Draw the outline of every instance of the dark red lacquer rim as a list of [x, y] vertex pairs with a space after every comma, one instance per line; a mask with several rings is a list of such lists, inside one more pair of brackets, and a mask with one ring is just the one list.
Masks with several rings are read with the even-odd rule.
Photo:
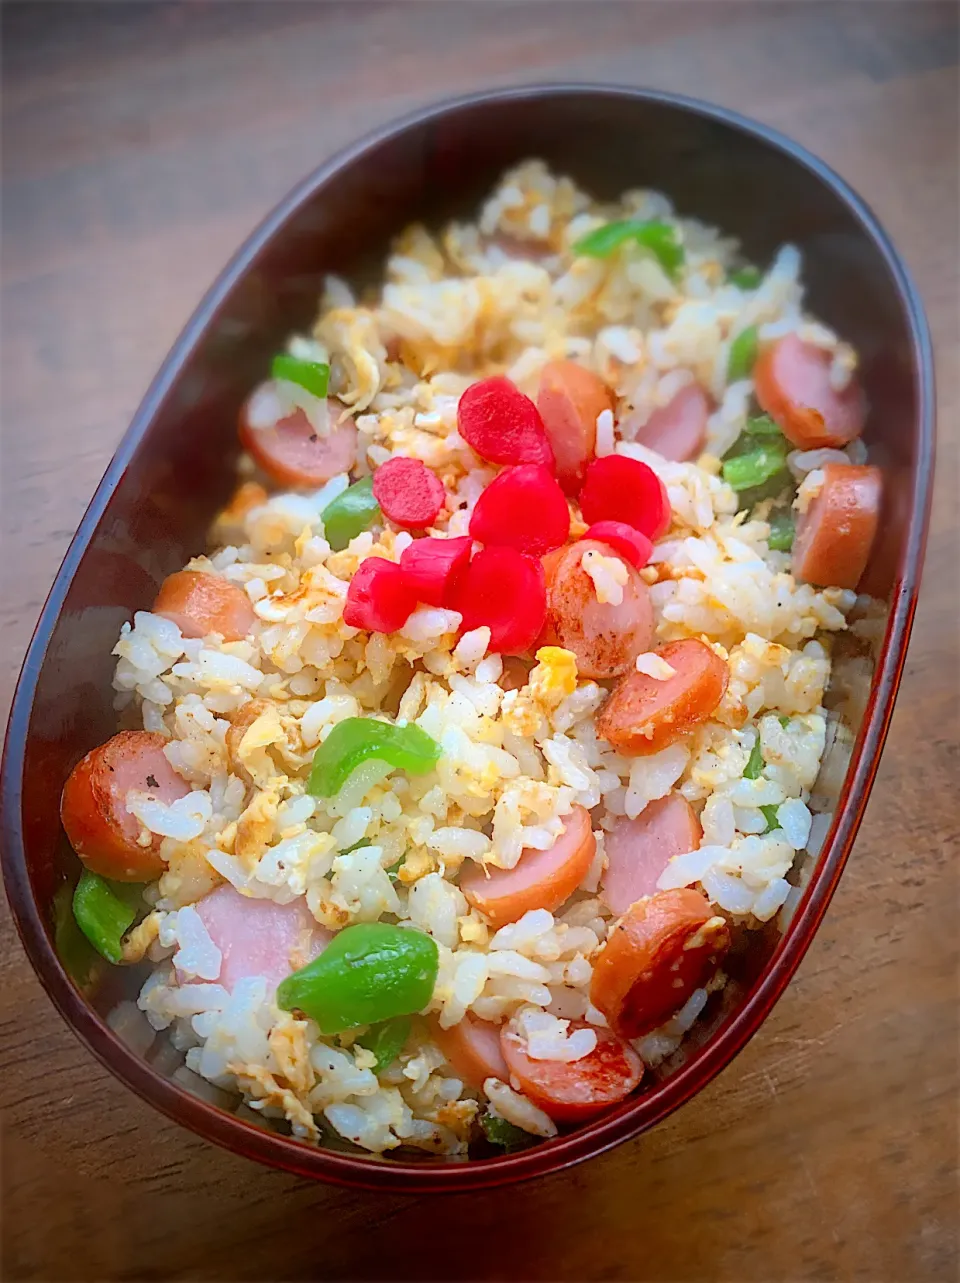
[[[0, 799], [3, 877], [18, 930], [40, 980], [65, 1019], [96, 1056], [129, 1087], [174, 1120], [236, 1152], [293, 1173], [355, 1187], [403, 1192], [458, 1191], [501, 1185], [557, 1171], [602, 1152], [654, 1125], [690, 1098], [726, 1066], [758, 1028], [796, 970], [834, 893], [864, 811], [893, 709], [916, 605], [929, 513], [934, 453], [934, 404], [931, 348], [922, 305], [903, 263], [869, 208], [832, 170], [800, 146], [772, 130], [726, 110], [683, 97], [622, 87], [555, 84], [491, 91], [435, 105], [384, 128], [330, 160], [299, 185], [247, 240], [206, 296], [157, 375], [104, 476], [72, 542], [42, 612], [24, 663], [8, 724]], [[248, 1124], [186, 1093], [128, 1050], [81, 998], [56, 957], [30, 888], [20, 822], [20, 794], [27, 729], [40, 665], [71, 580], [112, 491], [191, 350], [231, 287], [286, 219], [338, 170], [407, 128], [485, 101], [522, 103], [557, 94], [641, 100], [700, 115], [747, 134], [782, 152], [834, 192], [878, 250], [894, 281], [910, 329], [913, 365], [918, 379], [918, 453], [902, 578], [893, 588], [888, 621], [869, 700], [832, 827], [815, 873], [791, 924], [753, 992], [731, 1019], [664, 1083], [575, 1132], [516, 1155], [436, 1166], [390, 1159], [386, 1161], [317, 1149]]]

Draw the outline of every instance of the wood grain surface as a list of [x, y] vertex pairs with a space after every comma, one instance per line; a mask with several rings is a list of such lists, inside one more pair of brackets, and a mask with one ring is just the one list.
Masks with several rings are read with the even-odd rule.
[[456, 2], [372, 4], [354, 3], [16, 4], [3, 5], [3, 590], [0, 596], [0, 702], [5, 712], [32, 624], [72, 532], [151, 375], [227, 255], [295, 181], [341, 144], [420, 103], [472, 88], [523, 81], [577, 79], [656, 86], [713, 99], [785, 130], [823, 156], [870, 201], [904, 253], [926, 303], [936, 341], [940, 403], [939, 480], [924, 588], [897, 712], [864, 826], [825, 925], [772, 1018], [723, 1076], [656, 1131], [570, 1173], [507, 1191], [439, 1199], [377, 1196], [334, 1190], [256, 1167], [178, 1130], [121, 1087], [80, 1047], [40, 991], [3, 910], [0, 956], [0, 1105], [2, 1109], [2, 1272], [6, 1279], [256, 1279], [953, 1280], [957, 1275], [957, 1097], [958, 615], [958, 167], [957, 7], [949, 3]]

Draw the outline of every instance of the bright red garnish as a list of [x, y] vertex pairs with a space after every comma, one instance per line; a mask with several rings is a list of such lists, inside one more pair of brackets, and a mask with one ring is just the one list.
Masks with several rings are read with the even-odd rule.
[[445, 493], [442, 481], [420, 460], [407, 457], [393, 457], [376, 470], [372, 484], [373, 494], [385, 516], [396, 525], [406, 529], [423, 529], [433, 524], [444, 504]]
[[586, 479], [580, 494], [580, 505], [584, 521], [591, 525], [610, 520], [626, 523], [656, 541], [667, 529], [670, 523], [671, 510], [665, 486], [653, 470], [646, 463], [621, 455], [610, 455], [592, 461], [587, 470]]
[[535, 556], [539, 556], [565, 543], [568, 537], [570, 522], [568, 506], [562, 489], [550, 470], [544, 466], [527, 464], [506, 469], [489, 484], [478, 499], [470, 521], [470, 533], [474, 539], [489, 546], [508, 546]]
[[649, 537], [640, 530], [621, 521], [605, 520], [593, 524], [581, 538], [595, 540], [605, 543], [630, 564], [639, 569], [648, 563], [652, 550], [652, 543]]
[[473, 541], [469, 536], [452, 538], [429, 537], [415, 540], [401, 554], [400, 565], [408, 585], [418, 601], [437, 607], [450, 607], [460, 579], [469, 564]]
[[539, 412], [533, 401], [520, 392], [510, 380], [504, 377], [491, 377], [473, 384], [461, 395], [457, 413], [459, 433], [482, 459], [499, 464], [539, 464], [552, 468], [554, 464], [553, 453]]
[[403, 626], [417, 605], [417, 599], [399, 565], [380, 557], [368, 557], [360, 563], [349, 585], [343, 614], [344, 622], [349, 626], [368, 631], [387, 633], [394, 632]]
[[544, 573], [540, 563], [510, 547], [489, 547], [479, 552], [470, 563], [454, 597], [454, 608], [463, 616], [462, 631], [468, 631], [483, 626], [491, 628], [490, 651], [505, 654], [518, 654], [527, 650], [534, 644], [544, 625], [546, 610]]

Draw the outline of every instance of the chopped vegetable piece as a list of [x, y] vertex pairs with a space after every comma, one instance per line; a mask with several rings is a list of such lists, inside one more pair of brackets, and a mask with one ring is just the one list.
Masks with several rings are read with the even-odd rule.
[[862, 432], [865, 416], [865, 399], [855, 376], [839, 392], [832, 384], [833, 353], [804, 341], [796, 334], [790, 334], [766, 348], [755, 365], [754, 378], [756, 396], [760, 405], [780, 426], [784, 434], [795, 447], [805, 450], [827, 447], [843, 448]]
[[624, 522], [610, 520], [597, 522], [591, 526], [581, 538], [588, 540], [595, 540], [606, 544], [633, 566], [639, 569], [648, 563], [652, 550], [652, 544], [649, 538], [640, 531]]
[[317, 1023], [322, 1034], [336, 1034], [363, 1024], [372, 1024], [420, 1011], [431, 998], [438, 968], [438, 947], [429, 934], [379, 922], [354, 924], [341, 930], [318, 958], [283, 981], [277, 989], [277, 1003], [283, 1010], [300, 1010]]
[[356, 1040], [363, 1047], [373, 1052], [376, 1058], [373, 1068], [374, 1073], [379, 1074], [396, 1060], [403, 1048], [410, 1033], [411, 1023], [409, 1015], [401, 1015], [376, 1025], [363, 1035], [359, 1036]]
[[401, 554], [400, 565], [408, 584], [418, 601], [438, 607], [450, 607], [458, 585], [470, 561], [473, 541], [470, 536], [451, 538], [432, 537], [414, 540]]
[[795, 525], [792, 513], [788, 509], [772, 514], [769, 519], [770, 531], [768, 539], [768, 545], [771, 550], [776, 551], [788, 552], [792, 549], [795, 533]]
[[330, 369], [329, 364], [304, 360], [286, 354], [278, 354], [272, 359], [271, 374], [274, 379], [287, 381], [298, 385], [319, 399], [326, 398], [329, 384]]
[[553, 467], [554, 459], [541, 416], [534, 402], [527, 397], [507, 378], [499, 376], [482, 380], [470, 386], [462, 395], [458, 404], [457, 417], [459, 433], [480, 457], [494, 463], [515, 465], [527, 463]]
[[737, 492], [751, 490], [773, 480], [780, 474], [785, 473], [786, 455], [784, 448], [771, 445], [757, 446], [748, 452], [725, 459], [722, 466], [722, 478]]
[[76, 887], [73, 898], [73, 912], [78, 925], [87, 939], [100, 954], [110, 962], [117, 964], [122, 961], [122, 938], [135, 920], [141, 887], [131, 888], [135, 895], [125, 894], [119, 888], [97, 874], [84, 871]]
[[372, 556], [361, 561], [350, 582], [343, 613], [344, 622], [349, 626], [373, 632], [390, 633], [402, 627], [417, 606], [417, 599], [400, 566], [382, 557]]
[[748, 761], [743, 773], [744, 778], [752, 780], [758, 779], [762, 773], [764, 765], [764, 759], [762, 754], [759, 736], [758, 736], [751, 750]]
[[503, 1149], [508, 1153], [524, 1149], [537, 1142], [538, 1138], [516, 1126], [500, 1116], [487, 1112], [480, 1117], [480, 1124], [486, 1138], [492, 1144]]
[[746, 328], [737, 335], [732, 342], [729, 350], [727, 368], [727, 382], [732, 383], [749, 377], [758, 356], [758, 333], [756, 325]]
[[790, 725], [791, 721], [790, 717], [785, 715], [781, 715], [778, 719], [780, 724], [782, 728], [786, 729]]
[[79, 926], [73, 911], [73, 888], [64, 882], [55, 893], [53, 899], [54, 947], [58, 958], [69, 976], [84, 993], [89, 992], [99, 980], [103, 970], [103, 958], [91, 945]]
[[782, 433], [778, 425], [766, 414], [748, 417], [744, 431], [748, 436], [775, 437], [781, 437]]
[[354, 770], [365, 761], [375, 758], [416, 776], [431, 770], [441, 756], [441, 746], [416, 724], [402, 726], [372, 718], [352, 717], [337, 723], [315, 753], [306, 791], [316, 797], [331, 797], [337, 794]]
[[779, 827], [779, 822], [777, 816], [778, 806], [771, 804], [763, 805], [759, 808], [767, 822], [767, 828], [765, 832], [771, 832]]
[[763, 278], [762, 272], [756, 267], [752, 265], [747, 265], [729, 275], [729, 282], [744, 290], [756, 288]]
[[567, 542], [570, 525], [569, 509], [562, 489], [550, 470], [542, 465], [521, 465], [505, 469], [480, 494], [471, 516], [469, 529], [472, 538], [488, 546], [512, 547], [521, 552], [539, 556]]
[[321, 514], [325, 537], [335, 552], [343, 550], [353, 538], [368, 528], [380, 515], [379, 505], [373, 494], [373, 481], [371, 477], [366, 477], [350, 486], [327, 505]]
[[463, 632], [483, 626], [491, 628], [489, 651], [502, 654], [524, 653], [534, 644], [543, 627], [546, 614], [546, 594], [543, 568], [539, 562], [510, 547], [490, 547], [482, 550], [471, 561], [455, 594], [455, 609], [461, 613]]
[[445, 491], [442, 482], [421, 460], [399, 456], [390, 459], [378, 469], [373, 478], [373, 494], [386, 517], [395, 524], [405, 529], [423, 529], [433, 524], [444, 505]]
[[670, 523], [671, 509], [665, 486], [655, 472], [646, 463], [621, 455], [610, 455], [593, 461], [588, 468], [585, 483], [580, 495], [580, 502], [583, 518], [589, 525], [608, 520], [621, 521], [638, 529], [654, 542], [665, 532]]
[[685, 259], [685, 254], [675, 226], [659, 220], [622, 220], [606, 224], [587, 234], [573, 245], [574, 255], [597, 258], [607, 258], [622, 245], [628, 242], [635, 242], [651, 252], [671, 278], [675, 279]]

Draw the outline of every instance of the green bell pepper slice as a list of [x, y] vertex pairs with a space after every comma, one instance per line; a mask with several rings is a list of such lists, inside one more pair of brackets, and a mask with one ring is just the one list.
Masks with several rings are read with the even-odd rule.
[[757, 267], [752, 265], [747, 265], [730, 274], [728, 278], [729, 282], [745, 290], [757, 288], [764, 276]]
[[795, 535], [795, 522], [791, 510], [784, 510], [773, 514], [769, 517], [770, 533], [768, 540], [768, 545], [771, 550], [786, 552], [791, 551]]
[[766, 444], [725, 459], [722, 466], [723, 480], [738, 492], [752, 490], [770, 481], [784, 473], [785, 479], [789, 478], [786, 468], [786, 453], [782, 445]]
[[336, 795], [356, 768], [367, 760], [376, 759], [414, 775], [425, 774], [433, 768], [441, 755], [441, 746], [416, 724], [401, 726], [371, 718], [355, 717], [338, 722], [315, 753], [306, 791], [316, 797], [331, 797]]
[[536, 1143], [538, 1138], [497, 1115], [485, 1112], [480, 1119], [480, 1124], [487, 1141], [509, 1153], [526, 1148]]
[[396, 1060], [403, 1048], [410, 1033], [411, 1023], [409, 1015], [402, 1015], [374, 1026], [364, 1035], [357, 1037], [356, 1042], [361, 1046], [373, 1052], [376, 1058], [373, 1068], [374, 1073], [379, 1074]]
[[91, 872], [84, 871], [73, 894], [73, 913], [77, 924], [91, 945], [105, 958], [116, 965], [122, 961], [122, 939], [135, 920], [140, 896], [140, 886], [120, 891], [118, 886]]
[[629, 219], [608, 223], [583, 236], [573, 245], [573, 251], [576, 256], [605, 259], [624, 243], [631, 242], [639, 244], [651, 252], [671, 278], [675, 279], [685, 260], [685, 253], [674, 225], [658, 220], [643, 220]]
[[727, 366], [727, 382], [732, 383], [747, 378], [753, 369], [758, 353], [758, 330], [756, 325], [743, 329], [733, 340], [729, 350]]
[[743, 773], [743, 778], [754, 780], [761, 776], [764, 765], [764, 760], [761, 749], [760, 741], [758, 736], [753, 746], [746, 766]]
[[274, 379], [294, 383], [319, 399], [326, 398], [329, 385], [330, 368], [328, 364], [300, 359], [282, 352], [274, 357], [271, 366], [271, 374]]
[[328, 504], [320, 514], [325, 537], [335, 552], [347, 547], [350, 541], [369, 527], [380, 515], [380, 509], [372, 491], [372, 477], [366, 477], [350, 486]]
[[364, 1025], [371, 1025], [420, 1011], [430, 1001], [437, 975], [439, 959], [438, 947], [429, 934], [379, 922], [355, 924], [342, 929], [316, 959], [284, 980], [277, 989], [277, 1003], [284, 1010], [300, 1010], [317, 1023], [323, 1035], [335, 1034]]

